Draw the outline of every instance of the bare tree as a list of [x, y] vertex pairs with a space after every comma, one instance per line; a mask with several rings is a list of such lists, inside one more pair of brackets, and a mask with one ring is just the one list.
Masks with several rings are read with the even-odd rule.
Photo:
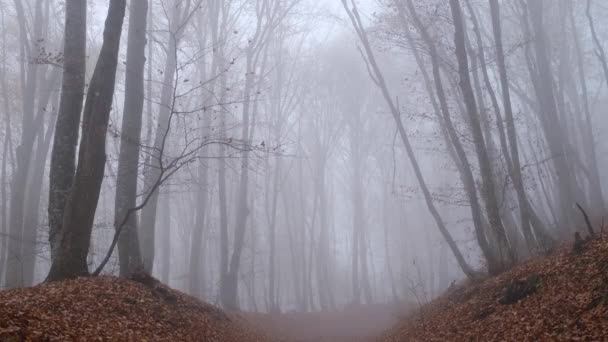
[[62, 229], [63, 214], [69, 191], [72, 184], [75, 170], [76, 148], [78, 141], [81, 114], [83, 103], [85, 83], [86, 55], [86, 1], [66, 0], [64, 52], [64, 66], [60, 105], [55, 131], [51, 156], [51, 162], [49, 178], [49, 201], [48, 206], [49, 228], [49, 240], [51, 248], [51, 260], [55, 257], [58, 245], [58, 238]]
[[514, 254], [509, 245], [506, 234], [500, 215], [498, 201], [495, 194], [494, 175], [484, 140], [475, 98], [471, 84], [469, 73], [468, 59], [466, 51], [464, 28], [459, 0], [450, 0], [450, 5], [455, 28], [455, 38], [456, 56], [458, 61], [460, 82], [459, 82], [466, 108], [480, 168], [481, 175], [483, 180], [482, 191], [486, 205], [486, 213], [488, 216], [490, 227], [494, 232], [498, 245], [498, 255], [497, 264], [493, 265], [488, 265], [490, 273], [495, 274], [505, 270], [510, 267], [514, 260]]
[[[437, 111], [441, 113], [440, 121], [443, 125], [448, 135], [448, 146], [452, 146], [455, 155], [454, 158], [463, 181], [469, 202], [477, 241], [489, 266], [493, 267], [497, 263], [494, 251], [486, 234], [483, 222], [483, 212], [477, 194], [476, 184], [471, 165], [469, 161], [459, 135], [452, 120], [441, 75], [440, 64], [440, 57], [432, 38], [419, 17], [414, 6], [412, 1], [408, 0], [407, 4], [410, 14], [424, 41], [427, 46], [431, 60], [433, 79], [435, 90], [439, 104]], [[407, 26], [404, 26], [412, 50], [421, 69], [424, 69], [424, 64], [419, 53], [413, 45], [412, 39]], [[400, 1], [396, 3], [401, 19], [402, 25], [406, 25], [405, 9]], [[434, 96], [429, 89], [429, 94], [434, 102]], [[426, 70], [422, 73], [426, 76]], [[430, 89], [430, 85], [426, 86]]]
[[[131, 0], [130, 8], [125, 87], [125, 99], [121, 130], [120, 149], [117, 172], [114, 220], [116, 226], [122, 221], [128, 209], [136, 205], [140, 145], [143, 107], [144, 103], [144, 75], [146, 43], [147, 11], [148, 0]], [[139, 241], [137, 233], [137, 217], [132, 214], [119, 240], [118, 247], [121, 276], [127, 276], [142, 263], [141, 259]]]
[[[529, 1], [525, 10], [526, 14], [524, 26], [529, 25], [527, 21], [531, 23], [532, 31], [535, 37], [533, 46], [535, 54], [537, 71], [532, 70], [531, 76], [539, 106], [540, 120], [548, 146], [552, 156], [557, 186], [559, 190], [559, 225], [567, 230], [574, 225], [574, 210], [572, 206], [576, 198], [577, 186], [569, 161], [571, 155], [566, 147], [569, 139], [564, 130], [564, 124], [558, 115], [559, 111], [556, 103], [555, 88], [548, 51], [549, 47], [543, 22], [543, 8], [544, 0]], [[529, 12], [529, 19], [526, 13]]]
[[539, 246], [527, 246], [530, 248], [547, 248], [551, 243], [544, 224], [538, 216], [530, 204], [527, 196], [521, 171], [517, 133], [514, 119], [507, 73], [504, 50], [502, 40], [502, 32], [500, 16], [500, 6], [497, 0], [490, 0], [490, 4], [494, 39], [496, 46], [496, 56], [500, 77], [500, 82], [502, 90], [503, 103], [507, 129], [507, 133], [510, 149], [510, 158], [512, 163], [510, 172], [518, 198], [522, 229], [529, 244], [533, 242], [530, 226], [534, 228], [536, 240]]
[[[106, 134], [109, 116], [113, 100], [118, 54], [126, 4], [126, 0], [111, 0], [109, 6], [104, 32], [104, 39], [99, 58], [91, 80], [83, 114], [83, 132], [79, 150], [79, 159], [76, 171], [63, 214], [62, 230], [60, 234], [57, 254], [52, 263], [47, 280], [54, 281], [88, 274], [87, 256], [89, 251], [91, 232], [104, 173], [106, 158]], [[62, 148], [61, 144], [53, 148]]]
[[[36, 103], [39, 86], [39, 65], [36, 63], [38, 44], [43, 36], [43, 27], [44, 23], [42, 1], [37, 0], [35, 4], [33, 23], [33, 32], [28, 32], [26, 16], [21, 1], [14, 1], [19, 24], [21, 64], [22, 100], [22, 109], [21, 134], [19, 144], [16, 150], [16, 168], [11, 183], [9, 236], [13, 241], [8, 244], [8, 250], [6, 283], [9, 288], [23, 286], [23, 274], [22, 256], [23, 238], [23, 228], [26, 200], [25, 196], [28, 178], [37, 130], [35, 129], [36, 115]], [[28, 59], [32, 63], [27, 63]]]
[[[171, 112], [175, 106], [177, 85], [176, 84], [176, 71], [178, 67], [178, 60], [179, 44], [184, 32], [185, 27], [192, 17], [194, 12], [198, 10], [198, 4], [193, 5], [191, 0], [184, 1], [174, 1], [170, 15], [167, 35], [166, 60], [164, 69], [161, 96], [158, 108], [159, 113], [152, 152], [150, 159], [144, 170], [144, 185], [145, 191], [151, 191], [161, 172], [161, 157], [166, 141], [170, 118], [175, 113]], [[149, 203], [142, 212], [141, 220], [140, 243], [142, 247], [142, 257], [145, 271], [151, 272], [154, 263], [155, 253], [155, 234], [158, 199], [158, 194], [153, 193]]]
[[377, 63], [366, 33], [362, 23], [355, 2], [351, 1], [351, 10], [346, 0], [342, 0], [343, 7], [348, 14], [354, 28], [365, 52], [363, 56], [368, 63], [370, 76], [376, 85], [379, 87], [386, 102], [396, 123], [400, 137], [405, 147], [420, 187], [424, 195], [426, 204], [434, 219], [440, 231], [458, 262], [461, 269], [468, 277], [475, 278], [475, 274], [464, 258], [457, 245], [447, 229], [440, 215], [435, 206], [430, 192], [425, 181], [408, 138], [405, 128], [402, 122], [399, 110], [395, 104], [384, 79], [384, 77]]

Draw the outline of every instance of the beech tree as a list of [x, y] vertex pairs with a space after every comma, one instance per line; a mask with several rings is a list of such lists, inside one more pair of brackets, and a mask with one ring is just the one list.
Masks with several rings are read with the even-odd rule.
[[86, 1], [71, 0], [65, 2], [66, 8], [64, 42], [64, 68], [59, 112], [56, 125], [51, 156], [48, 209], [49, 221], [49, 240], [51, 248], [51, 260], [55, 257], [58, 245], [58, 237], [61, 236], [63, 216], [66, 201], [74, 177], [76, 158], [76, 149], [78, 142], [81, 115], [85, 88], [86, 50], [86, 30], [87, 26]]
[[[137, 186], [142, 119], [144, 100], [144, 75], [146, 44], [147, 12], [148, 0], [133, 0], [130, 4], [130, 11], [126, 71], [124, 111], [121, 132], [120, 148], [116, 184], [116, 196], [114, 213], [116, 229], [124, 217], [128, 209], [136, 206]], [[125, 276], [131, 273], [133, 269], [142, 263], [138, 235], [137, 216], [131, 215], [120, 236], [118, 249], [120, 261], [120, 275]]]
[[[92, 227], [104, 173], [106, 158], [106, 133], [110, 111], [112, 106], [119, 49], [126, 4], [126, 0], [111, 0], [109, 6], [104, 32], [104, 40], [100, 53], [89, 87], [83, 113], [83, 131], [79, 149], [78, 163], [63, 213], [62, 227], [59, 238], [59, 245], [56, 256], [53, 260], [47, 279], [53, 281], [89, 274], [87, 259], [89, 250]], [[55, 144], [53, 148], [63, 148], [61, 144]]]

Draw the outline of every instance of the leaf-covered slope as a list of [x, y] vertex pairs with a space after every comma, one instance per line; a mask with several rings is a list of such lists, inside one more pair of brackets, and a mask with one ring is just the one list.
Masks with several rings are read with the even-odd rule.
[[252, 332], [245, 327], [241, 319], [226, 314], [211, 305], [205, 304], [189, 296], [157, 284], [153, 286], [130, 280], [108, 277], [91, 277], [55, 283], [45, 284], [30, 288], [10, 290], [0, 292], [0, 341], [24, 341], [28, 340], [39, 341], [59, 340], [100, 341], [269, 341], [264, 336]]
[[[580, 253], [574, 253], [568, 245], [549, 256], [529, 261], [500, 276], [488, 279], [478, 284], [470, 284], [449, 290], [446, 294], [424, 307], [386, 335], [383, 341], [555, 341], [604, 341], [608, 335], [608, 239], [591, 240]], [[511, 304], [504, 304], [507, 289], [515, 289], [526, 289], [525, 297]], [[531, 278], [531, 290], [525, 287]]]

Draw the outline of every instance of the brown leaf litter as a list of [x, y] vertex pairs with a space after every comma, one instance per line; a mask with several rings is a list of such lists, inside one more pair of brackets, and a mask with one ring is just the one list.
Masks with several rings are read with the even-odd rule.
[[83, 278], [54, 283], [43, 284], [29, 288], [0, 291], [0, 341], [224, 341], [228, 342], [253, 341], [270, 341], [271, 339], [249, 328], [244, 320], [236, 315], [228, 315], [219, 309], [180, 292], [168, 288], [160, 284], [147, 284], [125, 279], [104, 276]]
[[383, 341], [391, 342], [402, 341], [566, 341], [604, 341], [608, 339], [608, 239], [590, 240], [582, 252], [574, 253], [569, 245], [563, 246], [548, 257], [534, 259], [520, 265], [501, 275], [476, 284], [468, 284], [450, 289], [447, 293], [422, 308], [384, 336]]

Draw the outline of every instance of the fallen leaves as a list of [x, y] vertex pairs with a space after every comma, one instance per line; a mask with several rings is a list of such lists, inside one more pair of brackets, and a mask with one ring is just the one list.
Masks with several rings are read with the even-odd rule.
[[[590, 240], [580, 253], [573, 253], [570, 246], [565, 246], [550, 256], [529, 261], [502, 275], [477, 283], [454, 287], [441, 297], [422, 308], [384, 336], [382, 340], [389, 342], [412, 341], [603, 341], [608, 335], [608, 239]], [[0, 341], [271, 341], [272, 339], [251, 329], [241, 317], [229, 314], [147, 278], [134, 281], [110, 277], [95, 277], [74, 280], [0, 292]], [[315, 336], [318, 341], [322, 333], [336, 341], [337, 323], [348, 328], [353, 335], [362, 336], [355, 328], [379, 315], [368, 315], [360, 319], [343, 312], [331, 319], [320, 314], [248, 315], [249, 320], [261, 326], [275, 326], [299, 336]], [[501, 304], [501, 298], [508, 294], [514, 298]], [[329, 325], [327, 331], [321, 331], [322, 324]], [[300, 328], [309, 330], [300, 332]]]
[[[389, 342], [406, 341], [602, 341], [608, 336], [608, 240], [599, 239], [590, 241], [588, 246], [579, 254], [572, 253], [570, 246], [565, 246], [550, 256], [529, 261], [500, 276], [488, 279], [478, 284], [470, 284], [455, 288], [436, 300], [422, 308], [422, 314], [418, 313], [411, 316], [399, 326], [385, 335], [383, 340]], [[500, 300], [508, 287], [513, 284], [523, 285], [526, 295], [509, 305], [500, 304]], [[526, 282], [531, 279], [536, 280], [536, 274], [539, 280], [534, 286], [534, 291], [525, 287]]]
[[0, 341], [236, 341], [270, 341], [271, 339], [248, 328], [243, 320], [235, 315], [228, 315], [215, 307], [201, 302], [194, 298], [159, 284], [153, 288], [134, 281], [111, 277], [90, 277], [55, 283], [45, 284], [30, 288], [9, 290], [0, 292]]

